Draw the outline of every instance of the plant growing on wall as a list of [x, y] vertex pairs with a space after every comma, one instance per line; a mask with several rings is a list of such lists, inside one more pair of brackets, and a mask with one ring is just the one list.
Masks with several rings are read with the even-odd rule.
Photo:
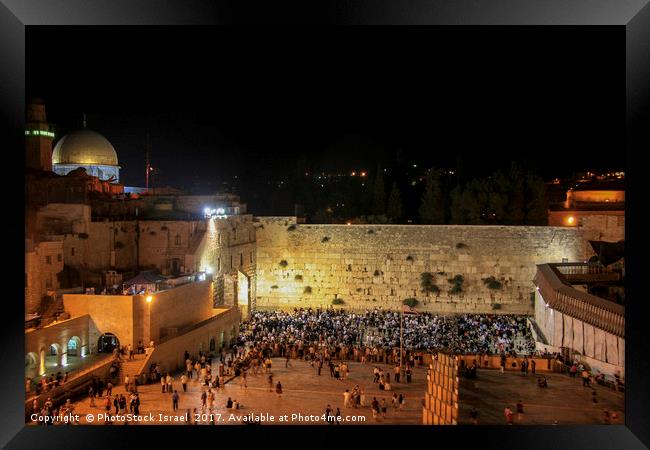
[[280, 266], [284, 268], [288, 266], [288, 262], [285, 260], [281, 260], [279, 263]]
[[464, 249], [468, 247], [467, 245], [461, 242], [460, 242], [456, 244], [456, 248], [459, 249]]
[[410, 255], [409, 254], [406, 258], [407, 261], [412, 262], [414, 261], [414, 258]]
[[380, 276], [380, 274], [381, 274], [379, 270], [375, 270], [373, 274], [375, 276]]
[[369, 231], [368, 229], [368, 234], [373, 234], [374, 232], [374, 230], [370, 229]]
[[406, 305], [412, 308], [418, 305], [419, 303], [419, 301], [417, 299], [413, 298], [408, 298], [403, 300], [403, 305]]
[[296, 274], [294, 278], [295, 280], [296, 281], [301, 281], [303, 280], [303, 276], [299, 274], [297, 274], [297, 276]]
[[340, 298], [336, 298], [332, 300], [332, 304], [334, 305], [338, 305], [343, 304], [346, 302], [342, 299]]
[[420, 277], [420, 282], [423, 292], [428, 293], [438, 294], [440, 292], [440, 288], [435, 284], [435, 279], [432, 273], [428, 272], [423, 272]]
[[120, 241], [116, 241], [114, 247], [116, 249], [121, 249], [125, 247], [125, 245]]
[[326, 236], [322, 238], [321, 242], [324, 243], [330, 241], [330, 237]]
[[357, 287], [356, 292], [362, 292], [363, 289], [362, 288], [358, 288]]
[[287, 227], [287, 231], [294, 231], [296, 229], [296, 225], [292, 225], [294, 224], [290, 225], [291, 226]]
[[495, 304], [492, 304], [492, 308], [493, 310], [497, 310], [501, 309], [501, 304], [497, 303], [493, 303]]
[[464, 278], [462, 275], [458, 274], [454, 276], [454, 277], [447, 280], [452, 286], [448, 292], [451, 296], [452, 295], [458, 294], [462, 292], [462, 286], [464, 282]]
[[502, 288], [502, 283], [495, 278], [494, 276], [490, 276], [490, 277], [483, 279], [482, 280], [486, 286], [490, 289], [497, 290]]
[[307, 294], [311, 294], [312, 293], [312, 289], [311, 286], [306, 286], [304, 289], [303, 293]]
[[278, 289], [278, 285], [273, 285], [272, 284], [271, 289]]

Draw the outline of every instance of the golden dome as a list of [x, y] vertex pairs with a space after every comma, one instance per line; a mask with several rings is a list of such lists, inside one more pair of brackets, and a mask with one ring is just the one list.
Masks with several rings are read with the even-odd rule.
[[87, 129], [83, 129], [66, 135], [59, 140], [53, 149], [52, 164], [106, 165], [111, 166], [118, 166], [117, 154], [114, 148], [108, 140], [98, 133]]

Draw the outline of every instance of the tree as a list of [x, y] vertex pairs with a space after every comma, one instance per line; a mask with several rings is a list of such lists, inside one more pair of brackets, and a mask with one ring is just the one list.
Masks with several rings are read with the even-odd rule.
[[526, 206], [525, 225], [548, 225], [548, 201], [546, 193], [546, 186], [541, 177], [531, 173], [527, 179], [527, 186], [528, 196]]
[[386, 200], [384, 184], [383, 177], [383, 171], [381, 170], [381, 166], [378, 162], [375, 178], [374, 180], [372, 208], [371, 213], [376, 216], [384, 215], [386, 211]]
[[420, 222], [426, 224], [443, 224], [445, 220], [446, 201], [444, 192], [442, 187], [441, 174], [440, 170], [432, 167], [427, 175], [425, 191], [423, 195], [421, 205], [419, 209]]
[[402, 204], [400, 192], [396, 182], [393, 182], [391, 190], [388, 201], [387, 212], [390, 219], [395, 222], [401, 218], [402, 214]]
[[465, 209], [463, 206], [463, 188], [459, 183], [451, 192], [450, 196], [451, 198], [451, 216], [450, 223], [453, 224], [458, 224], [458, 225], [466, 223], [466, 214]]

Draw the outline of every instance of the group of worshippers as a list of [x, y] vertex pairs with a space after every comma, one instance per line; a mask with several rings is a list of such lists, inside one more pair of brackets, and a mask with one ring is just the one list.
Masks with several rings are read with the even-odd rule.
[[425, 313], [402, 316], [400, 312], [375, 309], [359, 313], [330, 309], [295, 309], [291, 312], [277, 311], [255, 311], [250, 319], [242, 324], [237, 341], [241, 348], [251, 344], [261, 344], [270, 348], [273, 355], [285, 356], [288, 351], [294, 357], [303, 358], [308, 351], [310, 355], [324, 348], [336, 353], [339, 359], [352, 359], [371, 362], [380, 362], [379, 353], [383, 351], [383, 361], [393, 363], [400, 346], [400, 321], [402, 320], [403, 349], [417, 351], [431, 351], [446, 350], [458, 353], [475, 353], [498, 354], [503, 351], [516, 351], [523, 354], [532, 353], [535, 346], [532, 334], [526, 325], [526, 316], [480, 314], [440, 315]]

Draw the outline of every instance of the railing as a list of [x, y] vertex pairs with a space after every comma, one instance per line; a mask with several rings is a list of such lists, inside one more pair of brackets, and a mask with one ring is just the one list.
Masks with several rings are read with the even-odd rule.
[[560, 277], [557, 269], [548, 264], [537, 265], [537, 271], [534, 281], [547, 305], [555, 310], [585, 322], [605, 331], [624, 338], [625, 334], [625, 308], [621, 305], [601, 298], [576, 289], [563, 281]]
[[570, 282], [577, 283], [602, 282], [614, 282], [621, 281], [622, 275], [620, 271], [604, 267], [598, 264], [580, 263], [557, 263], [548, 265], [561, 277]]

